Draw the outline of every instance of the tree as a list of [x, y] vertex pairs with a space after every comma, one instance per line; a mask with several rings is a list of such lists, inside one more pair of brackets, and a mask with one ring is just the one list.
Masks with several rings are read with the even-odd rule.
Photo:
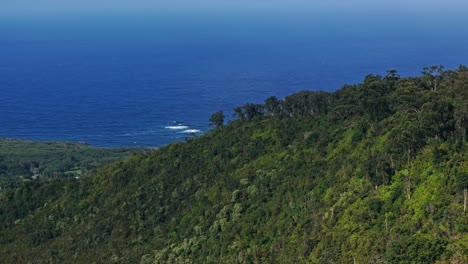
[[396, 88], [396, 84], [401, 78], [397, 71], [393, 69], [387, 71], [387, 74], [383, 79], [385, 83], [386, 89], [386, 93], [392, 92]]
[[466, 214], [467, 205], [468, 201], [468, 172], [459, 172], [456, 176], [456, 185], [457, 189], [463, 191], [464, 202], [463, 205], [464, 203], [463, 209], [464, 207], [464, 214]]
[[210, 121], [210, 125], [213, 125], [217, 127], [221, 127], [223, 126], [225, 117], [222, 111], [218, 111], [211, 116], [209, 120]]
[[[368, 113], [372, 119], [377, 120], [381, 120], [391, 114], [388, 97], [389, 92], [389, 88], [384, 81], [381, 76], [377, 75], [367, 75], [364, 81], [360, 86], [360, 100], [362, 107], [366, 113]], [[388, 77], [391, 78], [397, 78], [395, 77]]]
[[248, 103], [243, 105], [242, 108], [245, 114], [245, 118], [250, 121], [260, 116], [262, 116], [263, 106], [259, 104], [254, 104]]
[[419, 121], [421, 125], [423, 130], [426, 132], [427, 136], [431, 136], [437, 138], [443, 137], [442, 138], [446, 139], [454, 132], [456, 127], [454, 117], [455, 106], [451, 102], [447, 101], [437, 100], [439, 101], [427, 102], [422, 106], [422, 110], [419, 114]]
[[424, 67], [422, 73], [424, 75], [423, 78], [424, 79], [428, 82], [431, 90], [433, 91], [437, 91], [437, 88], [439, 83], [443, 78], [444, 72], [444, 68], [443, 64], [438, 66]]
[[268, 114], [273, 115], [277, 115], [281, 113], [281, 100], [274, 96], [271, 96], [265, 100], [265, 108]]
[[454, 113], [455, 125], [455, 129], [457, 134], [459, 135], [463, 142], [465, 142], [468, 134], [468, 102], [463, 102], [465, 103], [460, 103], [459, 107], [456, 108]]
[[234, 114], [232, 115], [236, 117], [240, 120], [245, 120], [245, 116], [243, 111], [241, 107], [235, 107], [234, 110]]

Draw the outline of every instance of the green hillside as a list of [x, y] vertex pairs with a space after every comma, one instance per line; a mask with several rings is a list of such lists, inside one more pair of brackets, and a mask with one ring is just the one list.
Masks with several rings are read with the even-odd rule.
[[385, 76], [368, 75], [361, 84], [345, 87], [333, 93], [304, 91], [280, 100], [272, 96], [262, 104], [247, 104], [235, 109], [237, 119], [222, 126], [220, 112], [210, 118], [217, 127], [204, 135], [184, 143], [173, 143], [154, 152], [135, 156], [102, 168], [89, 177], [78, 179], [22, 182], [18, 187], [3, 187], [0, 196], [0, 259], [6, 263], [354, 263], [468, 263], [468, 218], [466, 210], [468, 174], [468, 68], [461, 66], [456, 70], [445, 71], [439, 67], [426, 68], [420, 77], [402, 78], [393, 70]]
[[89, 171], [135, 154], [151, 151], [149, 149], [139, 148], [95, 148], [83, 143], [71, 142], [37, 142], [22, 140], [0, 138], [0, 179], [21, 177], [28, 180], [32, 176], [38, 174], [46, 178], [62, 178], [82, 176], [87, 175]]

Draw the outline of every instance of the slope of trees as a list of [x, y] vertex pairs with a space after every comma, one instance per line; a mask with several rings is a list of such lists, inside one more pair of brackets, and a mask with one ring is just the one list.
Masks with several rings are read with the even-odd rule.
[[86, 175], [88, 171], [116, 161], [138, 153], [142, 153], [150, 151], [149, 149], [139, 148], [94, 148], [86, 144], [70, 142], [35, 142], [23, 140], [7, 139], [0, 138], [0, 178], [11, 177], [18, 177], [29, 178], [35, 174], [39, 174], [44, 177], [49, 178], [63, 178], [81, 176]]
[[171, 144], [154, 152], [135, 156], [102, 168], [89, 177], [77, 180], [57, 180], [24, 182], [17, 186], [4, 186], [0, 193], [0, 259], [10, 263], [295, 263], [468, 263], [468, 219], [466, 210], [468, 166], [468, 145], [466, 141], [468, 124], [468, 68], [462, 67], [452, 71], [429, 67], [421, 77], [402, 78], [393, 70], [385, 76], [368, 75], [361, 84], [345, 87], [333, 93], [303, 91], [281, 100], [272, 96], [262, 104], [248, 104], [234, 109], [238, 119], [221, 127], [220, 117], [211, 120], [217, 127], [206, 134], [189, 142]]

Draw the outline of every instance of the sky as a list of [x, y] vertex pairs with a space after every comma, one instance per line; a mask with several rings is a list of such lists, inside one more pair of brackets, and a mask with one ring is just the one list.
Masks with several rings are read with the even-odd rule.
[[386, 0], [313, 0], [163, 0], [50, 0], [0, 0], [0, 12], [13, 14], [71, 12], [77, 12], [122, 11], [126, 12], [137, 11], [180, 10], [217, 10], [221, 9], [230, 10], [264, 9], [283, 10], [367, 10], [404, 10], [417, 12], [436, 11], [444, 12], [451, 11], [468, 11], [468, 1], [464, 0], [394, 0], [390, 1]]

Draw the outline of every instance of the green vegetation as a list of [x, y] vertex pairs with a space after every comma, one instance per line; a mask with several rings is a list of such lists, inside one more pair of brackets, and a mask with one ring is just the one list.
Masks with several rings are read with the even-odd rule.
[[211, 125], [218, 127], [222, 127], [224, 125], [224, 121], [225, 117], [222, 111], [217, 111], [219, 112], [214, 113], [209, 120]]
[[234, 109], [238, 119], [185, 143], [174, 143], [151, 153], [137, 155], [97, 170], [92, 176], [75, 180], [29, 181], [15, 187], [5, 186], [0, 193], [0, 259], [8, 263], [303, 263], [468, 263], [468, 219], [466, 209], [468, 181], [468, 68], [461, 66], [458, 70], [446, 71], [439, 67], [426, 68], [422, 77], [401, 78], [394, 70], [384, 77], [369, 74], [361, 84], [345, 87], [333, 93], [303, 91], [281, 100], [271, 96], [264, 104], [248, 104]]
[[10, 177], [22, 177], [26, 179], [38, 174], [48, 179], [58, 178], [84, 176], [91, 170], [127, 157], [137, 153], [142, 153], [149, 150], [141, 148], [95, 148], [83, 143], [61, 142], [35, 142], [22, 140], [6, 139], [0, 138], [0, 178]]

